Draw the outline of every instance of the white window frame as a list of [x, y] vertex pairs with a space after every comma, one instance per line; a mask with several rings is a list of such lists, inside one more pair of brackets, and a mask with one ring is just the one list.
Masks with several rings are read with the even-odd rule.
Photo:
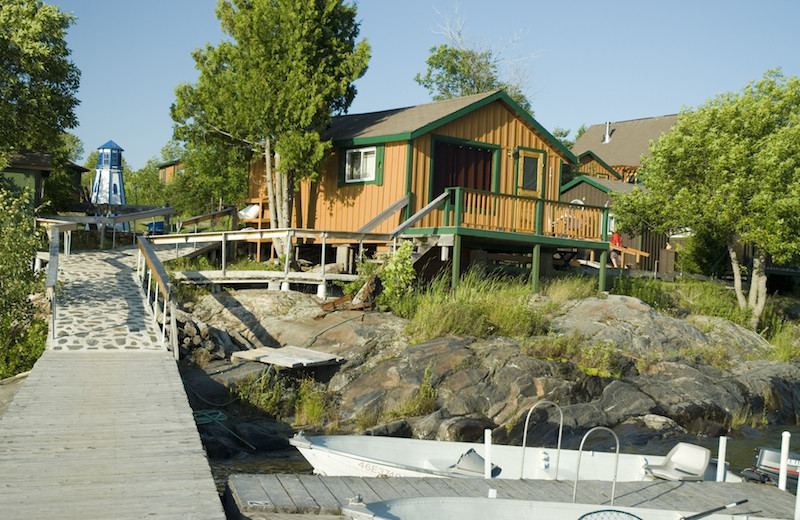
[[[367, 147], [354, 149], [350, 149], [346, 151], [344, 179], [346, 183], [357, 183], [370, 182], [376, 180], [377, 160], [377, 146]], [[354, 164], [358, 164], [358, 171], [353, 168]]]

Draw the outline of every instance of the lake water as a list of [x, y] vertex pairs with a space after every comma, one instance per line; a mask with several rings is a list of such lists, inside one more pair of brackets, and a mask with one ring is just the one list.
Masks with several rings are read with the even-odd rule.
[[[249, 455], [238, 458], [210, 461], [218, 491], [223, 492], [229, 475], [235, 473], [312, 474], [313, 468], [294, 448], [255, 455]], [[790, 448], [793, 452], [800, 453], [800, 424], [790, 426], [774, 426], [755, 432], [745, 437], [729, 437], [727, 444], [727, 454], [726, 458], [731, 470], [738, 474], [743, 469], [754, 466], [755, 452], [758, 447], [780, 448], [782, 431], [788, 431], [792, 434]], [[623, 446], [620, 451], [665, 455], [676, 441], [672, 440], [658, 445], [650, 445], [636, 449], [627, 449]], [[692, 441], [711, 449], [712, 457], [716, 458], [719, 444], [717, 438], [698, 437]]]

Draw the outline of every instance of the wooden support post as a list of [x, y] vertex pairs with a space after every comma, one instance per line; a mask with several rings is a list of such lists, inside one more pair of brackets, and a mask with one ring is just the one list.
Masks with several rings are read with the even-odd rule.
[[599, 268], [599, 282], [598, 280], [599, 291], [603, 292], [606, 291], [607, 264], [608, 258], [608, 250], [603, 250], [600, 255]]
[[452, 272], [451, 287], [454, 291], [458, 284], [460, 276], [461, 258], [461, 237], [457, 232], [454, 236], [453, 252], [452, 259]]
[[539, 290], [540, 265], [541, 259], [541, 244], [538, 243], [533, 246], [530, 278], [531, 290], [533, 293], [538, 294]]

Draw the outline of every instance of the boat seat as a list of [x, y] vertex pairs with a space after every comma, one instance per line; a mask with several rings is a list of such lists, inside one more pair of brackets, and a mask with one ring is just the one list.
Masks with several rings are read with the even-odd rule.
[[710, 460], [710, 450], [704, 447], [688, 443], [680, 442], [673, 447], [665, 458], [662, 464], [647, 464], [643, 467], [648, 473], [657, 478], [674, 481], [699, 481], [704, 479], [704, 475]]

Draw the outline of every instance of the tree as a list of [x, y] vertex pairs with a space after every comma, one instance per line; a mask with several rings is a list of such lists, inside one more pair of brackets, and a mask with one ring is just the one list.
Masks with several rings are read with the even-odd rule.
[[42, 205], [46, 213], [68, 211], [74, 202], [77, 195], [74, 183], [73, 170], [67, 166], [67, 161], [78, 161], [84, 152], [83, 144], [79, 138], [70, 132], [64, 132], [59, 137], [58, 143], [50, 148], [52, 156], [51, 171], [44, 183], [44, 197]]
[[[651, 147], [652, 157], [645, 162], [641, 178], [648, 192], [637, 190], [613, 203], [617, 222], [630, 231], [646, 223], [660, 231], [690, 228], [707, 237], [720, 237], [728, 249], [739, 307], [752, 310], [754, 329], [763, 311], [767, 296], [765, 268], [768, 256], [780, 264], [800, 257], [800, 81], [797, 77], [786, 78], [777, 70], [767, 71], [761, 81], [749, 83], [740, 93], [721, 94], [695, 110], [683, 110], [672, 130]], [[741, 245], [753, 247], [754, 253], [748, 296], [743, 292], [740, 259]]]
[[64, 39], [66, 30], [74, 21], [74, 16], [59, 11], [58, 7], [45, 4], [38, 0], [4, 0], [0, 5], [0, 122], [0, 169], [6, 166], [9, 152], [14, 149], [49, 149], [52, 143], [57, 142], [63, 130], [77, 125], [74, 109], [79, 102], [75, 96], [79, 85], [80, 72], [69, 59], [70, 52]]
[[30, 205], [31, 198], [29, 193], [24, 193], [20, 196], [15, 195], [0, 184], [0, 249], [3, 253], [0, 257], [0, 379], [5, 378], [30, 369], [43, 350], [47, 331], [47, 323], [35, 317], [34, 308], [30, 295], [36, 292], [40, 276], [31, 269], [31, 261], [35, 256], [40, 237], [34, 226], [33, 209]]
[[[426, 61], [427, 69], [424, 75], [416, 74], [414, 80], [429, 91], [434, 101], [442, 100], [480, 93], [496, 89], [502, 89], [523, 108], [533, 114], [531, 104], [523, 92], [527, 75], [518, 61], [507, 60], [503, 56], [503, 51], [515, 43], [520, 37], [515, 37], [503, 50], [495, 51], [481, 44], [471, 44], [464, 38], [464, 20], [457, 17], [454, 23], [447, 19], [439, 27], [439, 33], [446, 38], [447, 43], [430, 48], [430, 54]], [[505, 65], [511, 65], [511, 72], [508, 80], [500, 80], [500, 68]]]
[[[222, 0], [215, 11], [229, 40], [195, 51], [193, 55], [200, 73], [197, 83], [180, 85], [176, 90], [176, 101], [171, 110], [176, 125], [176, 138], [199, 146], [203, 142], [214, 149], [222, 145], [244, 146], [265, 159], [270, 223], [272, 228], [291, 227], [293, 194], [302, 178], [318, 178], [331, 146], [321, 137], [333, 114], [346, 111], [357, 92], [352, 83], [366, 72], [370, 51], [367, 42], [356, 43], [359, 27], [355, 20], [356, 8], [338, 0]], [[281, 241], [275, 241], [278, 254], [284, 253]]]

